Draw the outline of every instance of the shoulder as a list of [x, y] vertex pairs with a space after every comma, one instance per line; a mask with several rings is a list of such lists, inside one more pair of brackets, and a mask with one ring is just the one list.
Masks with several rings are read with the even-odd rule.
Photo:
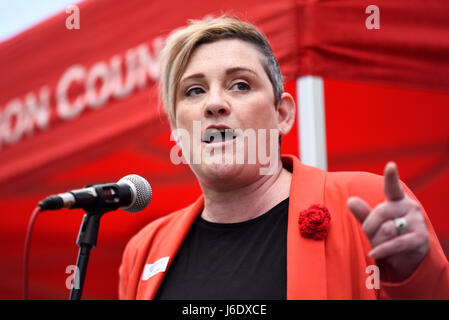
[[132, 265], [146, 257], [155, 249], [165, 247], [172, 239], [177, 237], [180, 230], [184, 230], [188, 224], [188, 220], [194, 216], [198, 205], [198, 201], [188, 206], [152, 221], [135, 234], [128, 242], [124, 251], [122, 262], [127, 264]]
[[384, 182], [384, 177], [380, 175], [367, 172], [353, 171], [343, 171], [339, 172], [327, 172], [326, 174], [325, 193], [336, 193], [342, 195], [346, 199], [351, 196], [357, 196], [366, 199], [369, 204], [374, 205], [385, 200], [384, 189], [383, 190]]
[[383, 180], [383, 176], [367, 172], [357, 171], [338, 171], [334, 172], [326, 172], [327, 179], [327, 183], [337, 184], [341, 186], [344, 186], [348, 188], [356, 188], [361, 185], [373, 185], [373, 184], [377, 185], [382, 184]]
[[139, 231], [128, 241], [127, 248], [133, 248], [137, 249], [145, 246], [143, 245], [153, 241], [162, 233], [164, 233], [168, 229], [179, 222], [181, 217], [187, 212], [188, 212], [191, 206], [188, 206], [164, 216], [156, 219], [149, 223], [145, 226]]
[[375, 201], [379, 202], [384, 201], [383, 192], [384, 177], [380, 175], [367, 172], [357, 171], [343, 171], [329, 172], [316, 167], [304, 164], [299, 159], [294, 156], [288, 155], [284, 155], [282, 159], [284, 167], [293, 173], [293, 177], [292, 184], [307, 186], [305, 192], [311, 191], [324, 193], [324, 200], [331, 199], [342, 201], [346, 201], [349, 196], [357, 196], [365, 198], [371, 198]]

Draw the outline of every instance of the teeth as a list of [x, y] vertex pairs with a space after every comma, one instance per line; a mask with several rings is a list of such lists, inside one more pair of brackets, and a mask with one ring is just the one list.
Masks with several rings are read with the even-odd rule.
[[203, 137], [202, 141], [204, 142], [211, 143], [223, 142], [227, 140], [231, 140], [235, 138], [235, 136], [232, 130], [230, 129], [218, 129], [214, 128], [212, 129], [207, 129], [204, 134]]

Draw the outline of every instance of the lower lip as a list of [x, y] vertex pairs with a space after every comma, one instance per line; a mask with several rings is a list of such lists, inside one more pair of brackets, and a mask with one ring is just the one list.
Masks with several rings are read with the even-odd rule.
[[220, 142], [212, 142], [208, 143], [206, 142], [202, 142], [203, 145], [208, 146], [216, 147], [225, 146], [231, 144], [233, 144], [236, 140], [238, 138], [235, 138], [233, 139]]

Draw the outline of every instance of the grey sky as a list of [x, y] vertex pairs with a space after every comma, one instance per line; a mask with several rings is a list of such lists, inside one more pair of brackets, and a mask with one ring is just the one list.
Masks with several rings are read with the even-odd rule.
[[8, 39], [29, 28], [43, 20], [59, 12], [64, 11], [67, 6], [71, 4], [75, 4], [81, 2], [78, 0], [0, 0], [0, 42]]

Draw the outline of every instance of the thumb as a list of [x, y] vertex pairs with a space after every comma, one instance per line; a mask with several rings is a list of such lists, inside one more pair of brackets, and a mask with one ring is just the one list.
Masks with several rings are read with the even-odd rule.
[[350, 210], [361, 224], [362, 224], [371, 211], [370, 207], [365, 201], [358, 197], [351, 197], [347, 200], [347, 204]]

